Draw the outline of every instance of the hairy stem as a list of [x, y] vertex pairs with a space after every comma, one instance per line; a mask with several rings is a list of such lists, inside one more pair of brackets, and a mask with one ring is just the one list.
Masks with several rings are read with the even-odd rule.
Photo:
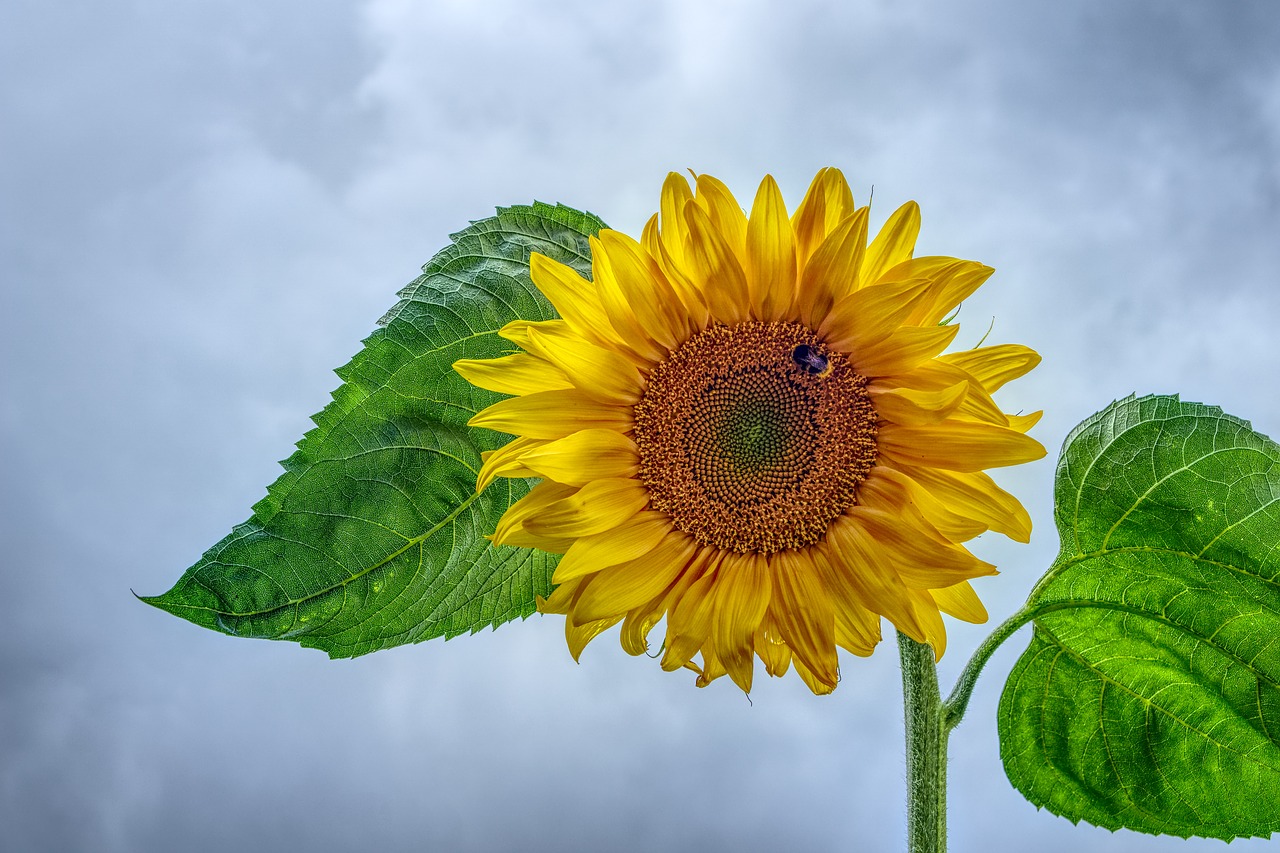
[[943, 705], [943, 725], [948, 732], [960, 723], [967, 709], [976, 681], [987, 662], [998, 647], [1037, 615], [1037, 611], [1024, 606], [998, 627], [980, 644], [960, 675], [950, 695]]
[[908, 814], [908, 853], [946, 853], [946, 748], [949, 729], [943, 722], [944, 708], [940, 698], [933, 649], [899, 633], [898, 638], [903, 680], [907, 758]]

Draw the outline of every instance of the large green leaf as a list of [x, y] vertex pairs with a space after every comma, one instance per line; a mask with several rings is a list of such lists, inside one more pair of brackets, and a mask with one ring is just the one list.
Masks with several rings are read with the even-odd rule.
[[1065, 817], [1115, 829], [1221, 838], [1266, 835], [1280, 829], [1280, 464], [1280, 447], [1242, 421], [1210, 407], [1166, 397], [1121, 400], [1082, 423], [1068, 438], [1058, 464], [1055, 501], [1062, 551], [1027, 603], [1035, 617], [1033, 639], [1007, 681], [998, 712], [1002, 759], [1011, 781], [1031, 802]]
[[253, 509], [253, 517], [212, 548], [167, 593], [143, 600], [202, 626], [240, 636], [292, 640], [342, 658], [439, 636], [454, 636], [532, 613], [537, 595], [547, 595], [557, 557], [533, 550], [493, 547], [486, 539], [504, 510], [531, 487], [525, 480], [503, 480], [476, 496], [475, 485], [481, 451], [502, 445], [505, 436], [465, 426], [468, 419], [499, 396], [473, 388], [451, 369], [455, 360], [497, 357], [514, 349], [495, 332], [512, 319], [552, 319], [554, 311], [529, 280], [529, 253], [538, 251], [589, 275], [588, 237], [604, 226], [596, 217], [567, 208], [539, 204], [507, 208], [453, 236], [454, 243], [433, 257], [350, 364], [337, 371], [343, 383], [284, 465], [285, 471]]

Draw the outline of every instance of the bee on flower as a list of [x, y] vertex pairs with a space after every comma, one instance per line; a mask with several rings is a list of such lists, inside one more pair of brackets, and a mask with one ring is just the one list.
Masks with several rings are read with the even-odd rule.
[[797, 209], [789, 216], [776, 181], [766, 175], [747, 214], [721, 181], [670, 174], [640, 240], [607, 229], [591, 240], [591, 278], [535, 253], [530, 278], [556, 309], [559, 320], [511, 322], [499, 332], [519, 349], [500, 359], [458, 361], [454, 369], [477, 387], [511, 395], [478, 413], [469, 423], [515, 436], [506, 446], [486, 454], [476, 487], [481, 490], [498, 477], [543, 478], [529, 494], [509, 507], [491, 537], [495, 544], [563, 553], [541, 611], [565, 615], [568, 646], [576, 659], [591, 639], [621, 622], [621, 645], [633, 655], [646, 652], [650, 631], [665, 619], [661, 666], [696, 671], [701, 686], [725, 674], [749, 692], [756, 656], [775, 677], [793, 667], [814, 693], [832, 692], [839, 678], [837, 647], [864, 657], [880, 642], [882, 617], [941, 657], [947, 639], [941, 613], [974, 623], [987, 618], [969, 580], [996, 572], [962, 544], [989, 529], [1027, 542], [1031, 520], [1022, 505], [983, 471], [1040, 459], [1046, 450], [1026, 434], [1040, 416], [1002, 413], [991, 395], [1039, 363], [1037, 352], [1011, 343], [945, 354], [960, 326], [942, 321], [993, 273], [985, 264], [948, 257], [912, 257], [920, 223], [918, 205], [907, 203], [868, 242], [868, 206], [858, 207], [840, 170], [820, 170]]

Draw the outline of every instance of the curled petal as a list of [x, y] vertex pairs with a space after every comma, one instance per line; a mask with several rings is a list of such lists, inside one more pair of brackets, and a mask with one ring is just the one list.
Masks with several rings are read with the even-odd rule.
[[612, 530], [635, 516], [649, 501], [648, 491], [640, 481], [628, 478], [596, 480], [588, 483], [574, 493], [546, 507], [535, 516], [528, 518], [523, 525], [525, 531], [548, 537], [579, 538]]
[[498, 477], [519, 477], [536, 476], [524, 463], [523, 456], [532, 449], [542, 446], [543, 442], [535, 439], [516, 438], [496, 450], [482, 452], [482, 466], [477, 475], [476, 493], [481, 492]]
[[939, 360], [963, 370], [981, 382], [988, 393], [993, 393], [1007, 383], [1026, 374], [1040, 363], [1041, 357], [1036, 351], [1026, 346], [1014, 344], [1003, 344], [942, 355]]
[[835, 613], [831, 603], [831, 597], [812, 561], [805, 560], [793, 551], [781, 551], [770, 562], [769, 568], [773, 578], [772, 612], [787, 644], [815, 681], [826, 688], [825, 692], [833, 690], [838, 679], [835, 634]]
[[906, 426], [919, 426], [939, 423], [958, 410], [968, 393], [970, 384], [966, 381], [935, 391], [920, 391], [909, 389], [880, 389], [873, 386], [869, 390], [877, 412], [881, 418]]
[[645, 511], [634, 516], [628, 521], [612, 529], [577, 539], [562, 558], [553, 576], [553, 583], [560, 583], [641, 557], [653, 550], [671, 529], [669, 519], [661, 513]]
[[[800, 320], [815, 328], [826, 319], [835, 305], [846, 299], [858, 289], [860, 270], [865, 251], [868, 222], [868, 208], [862, 208], [841, 222], [820, 244], [805, 263], [797, 291], [797, 307]], [[861, 321], [864, 307], [860, 302], [843, 308], [839, 318], [846, 321], [839, 330], [845, 333], [852, 332]], [[903, 319], [908, 314], [907, 310], [902, 310]]]
[[686, 569], [695, 549], [695, 543], [682, 533], [672, 531], [651, 551], [638, 558], [604, 570], [592, 576], [592, 584], [583, 594], [576, 607], [579, 617], [587, 620], [607, 617], [627, 612], [647, 602], [660, 601], [663, 593]]
[[688, 665], [691, 660], [707, 642], [711, 632], [711, 617], [714, 601], [712, 596], [722, 558], [718, 552], [703, 551], [696, 558], [690, 572], [695, 578], [684, 593], [675, 603], [668, 616], [667, 631], [664, 654], [661, 663], [663, 669], [671, 671]]
[[538, 475], [564, 484], [581, 486], [598, 479], [632, 477], [637, 473], [639, 459], [636, 446], [629, 437], [611, 429], [586, 429], [551, 442], [533, 442], [519, 455], [519, 464]]
[[715, 602], [712, 615], [712, 638], [716, 654], [728, 675], [745, 692], [751, 692], [754, 650], [754, 636], [769, 606], [771, 587], [765, 558], [759, 554], [729, 554], [723, 564], [714, 590]]
[[686, 217], [689, 227], [689, 267], [690, 277], [705, 298], [714, 319], [729, 326], [748, 319], [750, 306], [748, 286], [739, 258], [723, 236], [716, 230], [705, 212], [695, 203], [686, 204]]
[[[536, 329], [529, 329], [528, 348], [556, 367], [581, 392], [602, 403], [630, 405], [639, 400], [643, 391], [644, 381], [635, 365], [623, 355], [580, 339], [569, 338], [551, 341]], [[535, 394], [537, 390], [559, 390], [555, 389], [531, 389]]]
[[889, 457], [915, 467], [924, 466], [962, 472], [974, 472], [989, 468], [1015, 465], [1037, 460], [1047, 455], [1044, 447], [1037, 441], [1013, 429], [968, 421], [955, 421], [935, 426], [898, 426], [890, 423], [881, 429], [877, 439], [880, 451]]

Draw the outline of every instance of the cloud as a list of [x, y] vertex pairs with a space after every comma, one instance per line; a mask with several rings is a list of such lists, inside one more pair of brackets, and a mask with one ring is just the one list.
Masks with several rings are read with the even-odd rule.
[[[1007, 407], [1048, 410], [1037, 433], [1051, 450], [1076, 421], [1129, 391], [1182, 391], [1277, 431], [1280, 409], [1271, 396], [1280, 187], [1279, 25], [1268, 3], [1118, 7], [857, 3], [441, 3], [272, 1], [242, 8], [150, 1], [108, 8], [20, 2], [0, 44], [13, 72], [0, 79], [4, 113], [1, 354], [6, 365], [0, 417], [9, 475], [0, 494], [0, 651], [0, 845], [16, 849], [429, 848], [619, 849], [893, 848], [902, 842], [898, 691], [891, 643], [868, 661], [847, 659], [836, 696], [814, 701], [795, 680], [762, 681], [752, 700], [627, 657], [606, 634], [574, 666], [553, 618], [339, 663], [285, 644], [233, 642], [142, 607], [127, 590], [158, 591], [247, 513], [337, 381], [333, 374], [447, 233], [501, 205], [539, 198], [589, 208], [634, 233], [653, 210], [664, 173], [689, 167], [724, 177], [744, 201], [771, 170], [794, 205], [818, 166], [839, 164], [881, 218], [910, 197], [924, 205], [923, 251], [976, 257], [997, 266], [997, 277], [963, 308], [961, 339], [1025, 340], [1044, 352], [1044, 366], [1001, 394]], [[1031, 808], [1002, 779], [991, 725], [999, 685], [1020, 640], [994, 661], [952, 750], [954, 844], [1015, 850], [1032, 833], [1047, 850], [1167, 850], [1168, 841], [1076, 828]], [[1005, 574], [982, 584], [992, 614], [1010, 613], [1055, 552], [1047, 461], [1002, 476], [1031, 506], [1038, 527], [1032, 547], [979, 540]], [[958, 625], [942, 669], [947, 682], [986, 631]]]

